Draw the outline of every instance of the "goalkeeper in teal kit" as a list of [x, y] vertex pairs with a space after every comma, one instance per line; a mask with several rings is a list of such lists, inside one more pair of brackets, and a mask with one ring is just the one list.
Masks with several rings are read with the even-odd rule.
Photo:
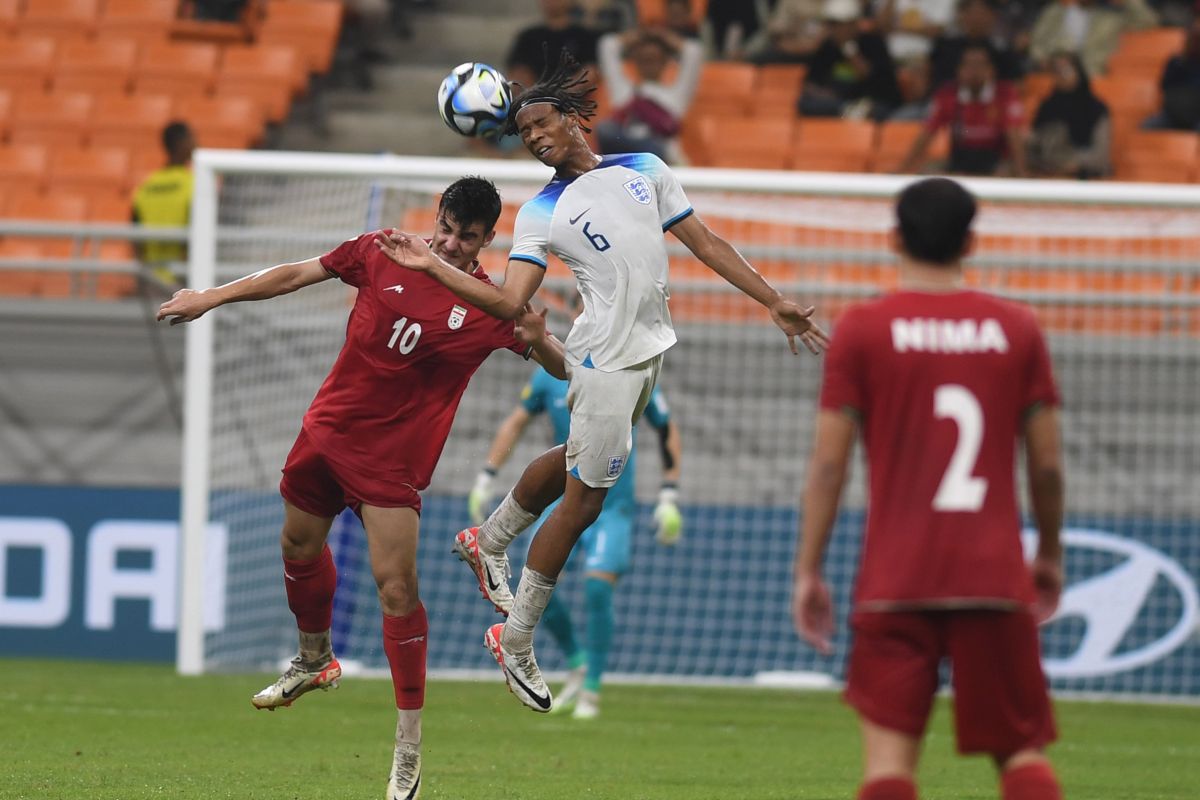
[[[618, 579], [629, 567], [637, 511], [634, 493], [635, 454], [632, 450], [622, 475], [606, 496], [600, 516], [583, 534], [572, 554], [572, 561], [585, 554], [586, 639], [580, 646], [566, 604], [554, 594], [542, 619], [567, 658], [570, 670], [566, 686], [555, 695], [553, 713], [571, 712], [575, 718], [590, 719], [598, 714], [601, 681], [611, 647], [614, 626], [613, 591]], [[539, 367], [522, 391], [520, 401], [498, 430], [489, 452], [487, 464], [478, 476], [468, 501], [473, 522], [480, 525], [491, 507], [493, 476], [506, 460], [531, 419], [545, 412], [552, 423], [556, 445], [566, 442], [571, 418], [567, 405], [568, 382], [556, 379]], [[670, 419], [668, 407], [659, 389], [655, 387], [643, 416], [659, 435], [663, 468], [662, 485], [654, 515], [659, 543], [670, 545], [678, 541], [683, 520], [676, 504], [681, 449], [678, 431]], [[535, 531], [554, 508], [552, 504], [532, 527]]]

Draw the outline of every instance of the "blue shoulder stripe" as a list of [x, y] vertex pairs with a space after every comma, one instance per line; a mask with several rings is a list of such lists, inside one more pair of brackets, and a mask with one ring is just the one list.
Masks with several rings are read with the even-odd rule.
[[667, 222], [662, 225], [662, 229], [664, 232], [676, 224], [694, 213], [694, 209], [690, 207], [668, 220]]
[[521, 261], [533, 264], [546, 270], [548, 264], [544, 261], [528, 254], [509, 254], [509, 261]]

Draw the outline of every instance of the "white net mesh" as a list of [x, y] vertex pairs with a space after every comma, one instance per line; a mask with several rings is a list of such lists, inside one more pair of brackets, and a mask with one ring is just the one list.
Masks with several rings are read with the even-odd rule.
[[[1030, 303], [1046, 328], [1064, 398], [1064, 440], [1069, 482], [1068, 586], [1063, 615], [1043, 632], [1047, 664], [1057, 689], [1195, 696], [1200, 693], [1195, 584], [1200, 568], [1200, 329], [1200, 195], [1174, 204], [1088, 203], [1035, 183], [1024, 200], [979, 184], [984, 201], [969, 282]], [[685, 446], [681, 497], [686, 519], [684, 545], [670, 550], [654, 544], [650, 512], [659, 474], [656, 448], [644, 447], [638, 470], [639, 519], [632, 569], [615, 595], [618, 624], [612, 671], [736, 681], [767, 672], [819, 671], [841, 678], [848, 641], [841, 623], [836, 655], [824, 660], [798, 642], [788, 616], [791, 560], [819, 377], [819, 360], [792, 356], [762, 310], [732, 291], [675, 244], [671, 303], [681, 343], [667, 354], [662, 380]], [[206, 669], [244, 669], [271, 665], [294, 651], [294, 625], [284, 599], [278, 541], [282, 512], [277, 490], [279, 471], [306, 408], [340, 347], [353, 290], [331, 282], [274, 301], [221, 308], [215, 320], [210, 517], [230, 530], [224, 629], [205, 637]], [[751, 175], [738, 190], [694, 170], [683, 177], [699, 216], [738, 247], [777, 287], [817, 304], [822, 320], [833, 320], [847, 304], [891, 286], [897, 277], [888, 244], [894, 183], [808, 191], [799, 176], [789, 191], [757, 191]], [[429, 232], [439, 189], [460, 174], [489, 168], [446, 163], [443, 174], [398, 163], [389, 171], [364, 159], [360, 173], [318, 177], [247, 168], [220, 177], [218, 275], [221, 282], [277, 262], [311, 257], [364, 230], [392, 224]], [[514, 405], [531, 365], [499, 352], [474, 377], [425, 501], [420, 552], [421, 593], [431, 618], [431, 669], [486, 668], [482, 632], [495, 616], [481, 603], [468, 572], [449, 553], [450, 536], [467, 523], [465, 496], [499, 422]], [[341, 570], [334, 631], [342, 656], [382, 667], [379, 612], [361, 533], [352, 518], [340, 520], [331, 538]], [[857, 467], [827, 564], [844, 615], [856, 565], [864, 498], [861, 466]], [[541, 186], [541, 172], [506, 165], [497, 181], [507, 206], [485, 266], [501, 275], [515, 209]], [[551, 439], [548, 424], [526, 437], [497, 480], [501, 492]], [[551, 264], [546, 301], [554, 306], [571, 281], [561, 265]], [[566, 578], [558, 589], [581, 612], [583, 581]], [[538, 656], [550, 670], [563, 664], [547, 640]], [[550, 326], [566, 334], [562, 316]]]

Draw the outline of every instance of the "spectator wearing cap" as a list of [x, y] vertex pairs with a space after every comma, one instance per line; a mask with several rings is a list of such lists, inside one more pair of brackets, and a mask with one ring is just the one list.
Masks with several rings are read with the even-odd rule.
[[931, 139], [941, 128], [949, 128], [951, 146], [947, 171], [956, 174], [979, 175], [1011, 174], [1023, 177], [1027, 172], [1021, 138], [1023, 110], [1019, 94], [1011, 83], [996, 80], [990, 52], [985, 46], [970, 46], [963, 53], [956, 82], [943, 87], [935, 94], [932, 109], [925, 126], [900, 168], [901, 172], [916, 172], [922, 168]]
[[1038, 68], [1048, 68], [1050, 60], [1057, 52], [1075, 53], [1080, 56], [1084, 67], [1091, 76], [1105, 73], [1109, 59], [1118, 46], [1121, 32], [1150, 28], [1157, 24], [1157, 17], [1144, 0], [1060, 0], [1046, 6], [1037, 18], [1031, 35], [1030, 58]]
[[[703, 47], [698, 41], [682, 37], [663, 27], [607, 34], [600, 39], [598, 48], [600, 72], [615, 110], [611, 117], [598, 123], [596, 130], [599, 148], [602, 153], [650, 152], [669, 162], [678, 162], [680, 158], [676, 137], [696, 89], [704, 60]], [[673, 82], [663, 82], [664, 74], [673, 58], [679, 60], [679, 71]], [[627, 55], [632, 61], [636, 76], [632, 81], [623, 69], [622, 55]]]
[[858, 0], [826, 0], [822, 14], [826, 24], [826, 33], [810, 62], [799, 106], [801, 115], [829, 117], [833, 116], [885, 119], [902, 101], [895, 68], [883, 38], [878, 33], [860, 30], [861, 8]]

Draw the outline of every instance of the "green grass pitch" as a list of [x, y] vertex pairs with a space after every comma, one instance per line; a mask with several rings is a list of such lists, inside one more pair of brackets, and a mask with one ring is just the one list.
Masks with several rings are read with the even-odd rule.
[[[0, 661], [7, 677], [0, 691], [4, 766], [0, 770], [0, 798], [118, 800], [157, 798], [342, 800], [383, 798], [395, 718], [388, 681], [348, 678], [337, 691], [307, 695], [292, 708], [269, 713], [252, 709], [248, 698], [270, 678], [242, 675], [180, 679], [166, 666], [12, 660]], [[603, 718], [587, 724], [525, 711], [496, 678], [494, 683], [433, 682], [429, 687], [424, 725], [424, 799], [567, 800], [852, 799], [858, 775], [858, 743], [853, 716], [834, 694], [769, 690], [612, 686], [605, 690]], [[1200, 796], [1200, 711], [1197, 707], [1058, 702], [1061, 741], [1050, 750], [1070, 800], [1194, 800]], [[942, 703], [932, 723], [919, 783], [924, 800], [971, 800], [998, 796], [991, 767], [984, 759], [955, 757], [947, 707]]]

